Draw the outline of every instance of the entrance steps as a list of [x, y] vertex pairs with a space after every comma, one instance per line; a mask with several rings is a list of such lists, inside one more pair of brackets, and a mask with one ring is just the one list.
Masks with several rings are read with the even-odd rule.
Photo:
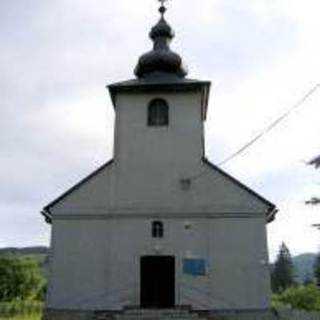
[[[220, 314], [211, 314], [207, 312], [203, 311], [194, 311], [187, 307], [180, 307], [172, 309], [141, 309], [137, 308], [125, 309], [123, 311], [113, 312], [96, 311], [92, 320], [277, 320], [292, 319], [290, 318], [280, 318], [276, 316], [271, 312], [248, 312]], [[298, 318], [299, 320], [303, 320], [302, 318]], [[314, 319], [320, 320], [320, 318], [316, 318]], [[297, 318], [292, 318], [294, 320]]]
[[96, 312], [94, 320], [194, 320], [201, 319], [198, 313], [193, 312], [188, 308], [176, 308], [174, 309], [126, 309], [121, 312], [116, 312], [112, 313], [108, 312]]

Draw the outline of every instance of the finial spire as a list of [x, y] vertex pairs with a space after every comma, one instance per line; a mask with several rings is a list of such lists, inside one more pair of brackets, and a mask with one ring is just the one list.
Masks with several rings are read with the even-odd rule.
[[158, 0], [161, 4], [159, 10], [161, 17], [157, 24], [152, 28], [149, 35], [153, 42], [153, 49], [140, 57], [137, 65], [135, 69], [135, 75], [139, 78], [149, 79], [153, 77], [161, 75], [162, 77], [173, 76], [180, 78], [184, 78], [187, 74], [187, 71], [184, 66], [181, 57], [170, 49], [170, 43], [174, 36], [174, 32], [164, 17], [166, 10], [165, 3], [169, 0]]
[[159, 11], [160, 13], [162, 18], [163, 18], [165, 13], [167, 9], [165, 6], [165, 3], [169, 0], [158, 0], [161, 4], [160, 9], [159, 7]]

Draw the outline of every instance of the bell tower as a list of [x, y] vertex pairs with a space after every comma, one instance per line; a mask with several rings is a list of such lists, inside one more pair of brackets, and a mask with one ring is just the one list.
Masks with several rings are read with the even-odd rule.
[[160, 5], [160, 18], [157, 24], [151, 29], [149, 36], [153, 43], [152, 49], [140, 57], [134, 71], [135, 79], [110, 85], [109, 89], [116, 113], [114, 159], [124, 171], [142, 171], [146, 174], [150, 173], [153, 177], [156, 171], [160, 175], [172, 174], [172, 171], [181, 173], [194, 171], [201, 161], [204, 151], [203, 127], [206, 116], [210, 82], [187, 79], [187, 70], [180, 55], [171, 50], [170, 45], [175, 33], [164, 17], [166, 10], [163, 0]]

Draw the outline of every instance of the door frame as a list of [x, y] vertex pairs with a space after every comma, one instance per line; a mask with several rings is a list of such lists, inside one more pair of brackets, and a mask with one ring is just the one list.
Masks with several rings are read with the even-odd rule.
[[[139, 283], [140, 291], [140, 307], [145, 309], [160, 308], [158, 309], [165, 308], [173, 308], [176, 304], [176, 256], [172, 255], [144, 255], [140, 257], [139, 261], [140, 265], [140, 285]], [[143, 282], [142, 284], [143, 279], [142, 272], [142, 268], [143, 260], [146, 259], [153, 259], [151, 258], [159, 259], [164, 258], [169, 259], [166, 261], [170, 261], [170, 263], [172, 270], [172, 284], [171, 284], [173, 292], [171, 292], [172, 305], [168, 306], [162, 306], [164, 307], [158, 306], [144, 306], [143, 303], [143, 287], [142, 289]]]

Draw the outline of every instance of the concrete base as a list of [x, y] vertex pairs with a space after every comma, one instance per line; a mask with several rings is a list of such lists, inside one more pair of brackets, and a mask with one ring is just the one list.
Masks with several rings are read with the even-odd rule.
[[89, 311], [69, 310], [60, 310], [46, 309], [43, 311], [43, 315], [42, 320], [94, 320], [95, 318], [95, 314], [93, 311]]
[[147, 310], [141, 309], [118, 311], [90, 311], [68, 310], [59, 310], [45, 309], [43, 316], [43, 320], [290, 320], [320, 320], [320, 313], [310, 313], [302, 311], [290, 310], [282, 310], [277, 312], [273, 311], [238, 311], [222, 312], [206, 311], [196, 312], [198, 311], [178, 310]]

